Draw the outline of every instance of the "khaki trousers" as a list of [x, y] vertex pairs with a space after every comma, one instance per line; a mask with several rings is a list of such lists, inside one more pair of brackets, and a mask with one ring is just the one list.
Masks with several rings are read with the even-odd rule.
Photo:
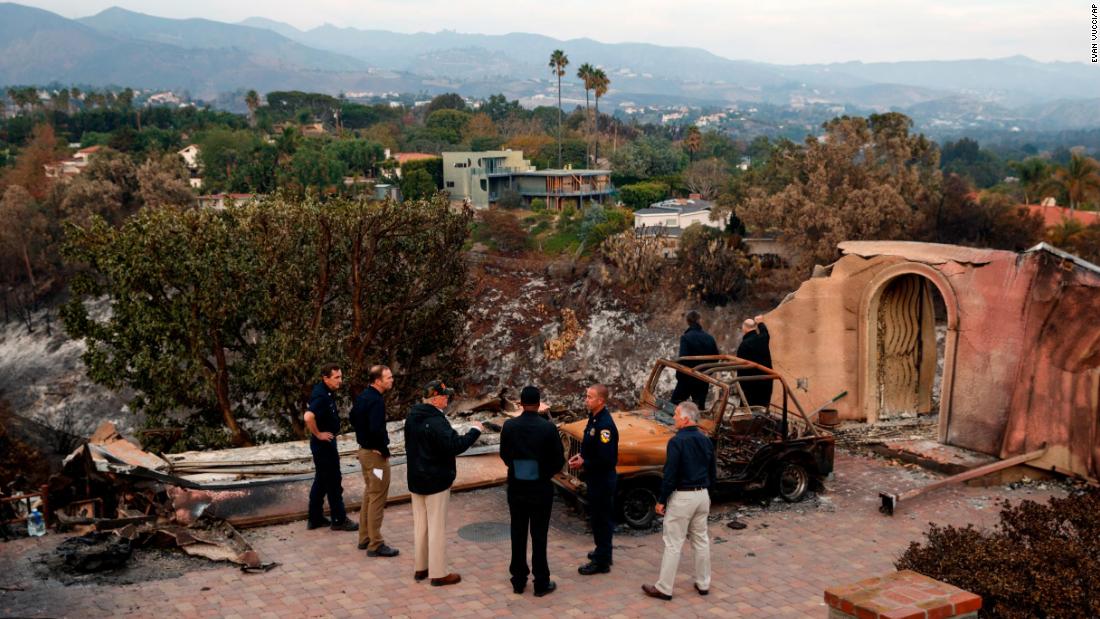
[[668, 501], [663, 526], [663, 539], [665, 546], [661, 564], [659, 579], [655, 586], [660, 592], [671, 596], [685, 538], [690, 536], [694, 553], [694, 570], [695, 582], [701, 590], [708, 590], [710, 585], [710, 564], [707, 522], [710, 505], [710, 498], [706, 489], [694, 491], [674, 491]]
[[[377, 451], [359, 448], [357, 456], [361, 466], [364, 481], [364, 493], [359, 518], [359, 545], [368, 544], [368, 550], [375, 551], [385, 542], [381, 530], [390, 482], [390, 462]], [[381, 471], [381, 478], [374, 474], [375, 469]]]
[[414, 528], [414, 567], [416, 571], [428, 570], [430, 579], [442, 578], [448, 575], [446, 556], [446, 516], [450, 493], [449, 489], [430, 495], [411, 494]]

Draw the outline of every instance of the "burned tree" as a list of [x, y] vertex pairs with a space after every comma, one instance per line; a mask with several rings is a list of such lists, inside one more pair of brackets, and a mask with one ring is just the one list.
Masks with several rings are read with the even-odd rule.
[[[343, 200], [298, 202], [278, 199], [223, 210], [147, 209], [113, 229], [97, 217], [84, 227], [71, 226], [66, 255], [79, 268], [64, 316], [70, 335], [87, 341], [85, 360], [91, 379], [112, 388], [130, 387], [137, 393], [134, 404], [144, 411], [153, 426], [184, 424], [187, 445], [247, 444], [253, 441], [246, 426], [250, 420], [270, 419], [282, 433], [303, 434], [301, 415], [317, 367], [329, 358], [343, 364], [353, 390], [366, 366], [383, 361], [399, 369], [410, 385], [430, 373], [453, 367], [465, 306], [465, 270], [460, 253], [469, 214], [451, 212], [441, 200], [401, 204]], [[110, 301], [109, 317], [91, 317], [85, 301], [103, 297]]]

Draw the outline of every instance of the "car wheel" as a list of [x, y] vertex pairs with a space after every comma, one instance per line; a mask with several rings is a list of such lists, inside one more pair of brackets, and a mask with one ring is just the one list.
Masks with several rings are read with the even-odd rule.
[[775, 480], [774, 484], [778, 494], [784, 501], [793, 503], [801, 501], [810, 489], [811, 485], [811, 475], [805, 466], [797, 462], [787, 461], [780, 464], [775, 474]]
[[646, 486], [638, 485], [625, 489], [621, 496], [621, 510], [624, 521], [633, 528], [642, 529], [650, 527], [656, 518], [655, 508], [657, 500], [655, 492]]

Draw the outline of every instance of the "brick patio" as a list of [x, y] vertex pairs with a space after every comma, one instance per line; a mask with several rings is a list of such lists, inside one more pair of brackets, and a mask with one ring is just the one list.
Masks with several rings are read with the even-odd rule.
[[[825, 588], [884, 573], [911, 541], [921, 539], [928, 523], [988, 526], [996, 521], [998, 499], [1045, 501], [1058, 487], [950, 487], [902, 505], [893, 519], [878, 513], [878, 491], [911, 489], [935, 478], [930, 474], [877, 459], [841, 453], [837, 457], [835, 478], [820, 498], [788, 508], [764, 510], [736, 502], [716, 503], [711, 525], [713, 577], [710, 596], [700, 597], [692, 590], [690, 544], [686, 545], [672, 602], [644, 597], [639, 585], [655, 581], [662, 548], [660, 532], [622, 534], [615, 537], [615, 564], [610, 574], [583, 578], [575, 571], [593, 545], [578, 516], [562, 503], [556, 504], [550, 535], [550, 566], [559, 590], [546, 598], [513, 595], [508, 579], [509, 541], [474, 542], [459, 538], [456, 530], [472, 523], [508, 521], [503, 488], [457, 494], [451, 498], [449, 557], [451, 568], [464, 577], [460, 585], [438, 588], [412, 581], [411, 508], [406, 504], [388, 508], [384, 530], [389, 544], [403, 550], [395, 559], [369, 559], [357, 549], [355, 534], [305, 530], [304, 522], [244, 531], [264, 559], [281, 563], [269, 573], [246, 574], [231, 566], [191, 571], [179, 577], [123, 586], [79, 585], [64, 587], [35, 578], [28, 561], [63, 538], [55, 535], [0, 544], [0, 616], [104, 617], [109, 616], [162, 617], [492, 617], [496, 616], [561, 617], [592, 615], [615, 618], [648, 616], [707, 617], [825, 617], [827, 610], [823, 597]], [[748, 528], [737, 532], [726, 527], [721, 514], [741, 509]]]

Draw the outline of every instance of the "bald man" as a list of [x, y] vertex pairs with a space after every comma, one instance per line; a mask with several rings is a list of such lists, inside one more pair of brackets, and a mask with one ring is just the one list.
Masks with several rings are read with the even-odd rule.
[[[767, 327], [762, 320], [762, 316], [744, 320], [742, 327], [743, 338], [736, 351], [736, 357], [751, 361], [770, 369], [772, 365], [770, 350], [770, 338]], [[741, 387], [744, 392], [749, 406], [756, 406], [769, 407], [772, 395], [773, 381], [768, 380], [742, 382]], [[763, 375], [761, 371], [754, 369], [740, 371], [740, 376], [752, 376]]]

